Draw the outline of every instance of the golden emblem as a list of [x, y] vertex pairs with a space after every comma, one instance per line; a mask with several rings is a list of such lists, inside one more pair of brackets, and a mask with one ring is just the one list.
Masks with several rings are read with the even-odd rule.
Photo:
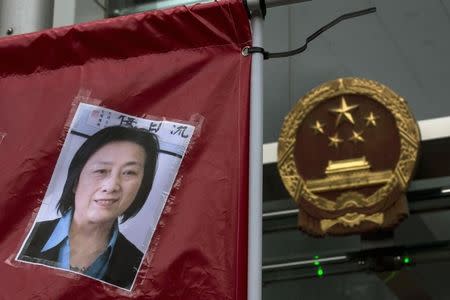
[[314, 235], [360, 233], [394, 226], [408, 215], [405, 192], [416, 164], [420, 141], [420, 133], [416, 122], [403, 99], [385, 86], [374, 81], [356, 78], [342, 78], [322, 84], [303, 97], [286, 117], [281, 132], [278, 145], [278, 168], [285, 187], [300, 207], [299, 228]]

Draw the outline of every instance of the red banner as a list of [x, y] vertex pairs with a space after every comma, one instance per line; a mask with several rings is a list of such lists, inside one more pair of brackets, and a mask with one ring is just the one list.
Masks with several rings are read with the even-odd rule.
[[[241, 49], [252, 44], [248, 19], [241, 1], [230, 0], [157, 11], [0, 39], [0, 48], [0, 187], [3, 196], [0, 200], [0, 261], [1, 299], [66, 299], [144, 298], [149, 299], [246, 299], [248, 158], [248, 127], [250, 58], [242, 56]], [[74, 100], [81, 91], [88, 92], [91, 99], [99, 99], [98, 105], [110, 114], [119, 112], [127, 116], [154, 116], [160, 119], [188, 121], [195, 115], [203, 119], [199, 135], [183, 160], [168, 203], [162, 213], [133, 285], [127, 290], [78, 274], [76, 267], [70, 271], [17, 261], [17, 256], [40, 208], [61, 150], [61, 137], [74, 109]], [[94, 109], [89, 117], [92, 124], [101, 117], [102, 110]], [[186, 134], [178, 126], [171, 134]], [[150, 132], [160, 125], [150, 123]], [[109, 205], [104, 199], [102, 207]]]

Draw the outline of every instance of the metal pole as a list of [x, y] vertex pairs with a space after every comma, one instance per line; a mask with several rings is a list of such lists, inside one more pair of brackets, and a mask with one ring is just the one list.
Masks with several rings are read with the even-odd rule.
[[52, 27], [54, 0], [0, 0], [0, 36], [25, 33], [37, 31], [43, 29]]
[[[247, 300], [260, 300], [262, 293], [262, 178], [263, 162], [262, 157], [263, 137], [263, 56], [260, 52], [252, 54], [251, 77], [250, 108], [250, 147], [249, 180], [249, 198], [248, 243], [248, 283]], [[263, 19], [260, 14], [254, 13], [251, 20], [253, 46], [258, 47], [263, 47]]]

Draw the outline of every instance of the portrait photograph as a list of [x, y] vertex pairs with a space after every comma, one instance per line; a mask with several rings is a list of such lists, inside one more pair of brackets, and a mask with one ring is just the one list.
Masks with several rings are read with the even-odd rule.
[[151, 241], [194, 131], [195, 127], [191, 125], [162, 119], [154, 120], [127, 115], [102, 107], [80, 103], [73, 118], [41, 205], [24, 240], [16, 257], [18, 261], [76, 273], [128, 291], [132, 289], [145, 255], [151, 245]]

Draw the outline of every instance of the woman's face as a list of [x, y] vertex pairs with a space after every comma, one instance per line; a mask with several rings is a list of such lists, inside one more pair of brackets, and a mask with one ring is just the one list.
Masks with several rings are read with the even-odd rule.
[[143, 147], [132, 142], [123, 141], [109, 143], [98, 149], [89, 159], [82, 170], [77, 184], [75, 190], [75, 208], [74, 217], [77, 222], [99, 223], [112, 222], [122, 215], [133, 202], [140, 187], [144, 173], [144, 167], [146, 156]]

